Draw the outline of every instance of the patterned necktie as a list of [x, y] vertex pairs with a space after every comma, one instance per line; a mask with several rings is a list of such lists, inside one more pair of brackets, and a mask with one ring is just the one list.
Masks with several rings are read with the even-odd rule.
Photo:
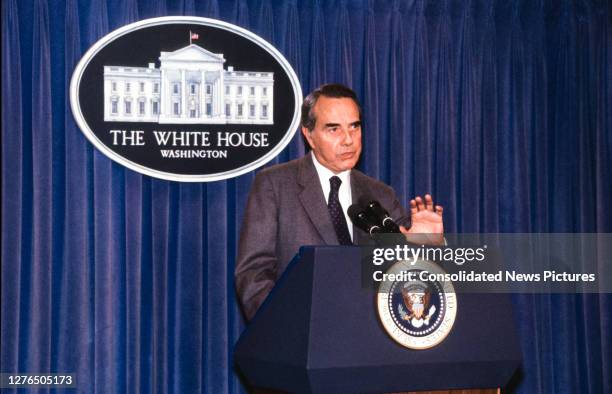
[[331, 185], [328, 201], [328, 208], [337, 237], [340, 245], [352, 245], [351, 237], [348, 228], [347, 223], [338, 195], [339, 189], [342, 182], [340, 178], [336, 176], [332, 176], [329, 180]]

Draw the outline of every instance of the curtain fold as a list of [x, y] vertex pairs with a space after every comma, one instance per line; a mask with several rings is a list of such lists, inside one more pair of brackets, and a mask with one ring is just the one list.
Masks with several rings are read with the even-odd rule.
[[[0, 362], [2, 372], [76, 372], [79, 392], [240, 393], [246, 390], [232, 363], [233, 347], [244, 327], [234, 290], [233, 273], [244, 207], [255, 171], [230, 180], [201, 184], [169, 182], [140, 175], [113, 162], [93, 148], [75, 124], [69, 105], [69, 84], [74, 67], [86, 50], [109, 31], [140, 19], [170, 15], [193, 15], [220, 19], [256, 32], [282, 52], [299, 76], [304, 95], [323, 82], [343, 82], [355, 88], [363, 105], [364, 125], [361, 170], [393, 186], [404, 204], [415, 195], [430, 192], [444, 208], [446, 232], [612, 232], [612, 122], [611, 5], [605, 1], [405, 0], [317, 0], [313, 2], [263, 0], [23, 0], [2, 1], [2, 250]], [[518, 294], [512, 296], [524, 359], [521, 371], [512, 382], [511, 393], [612, 393], [612, 297], [608, 294]], [[302, 156], [306, 148], [299, 133], [270, 165]]]
[[323, 14], [322, 6], [319, 0], [314, 0], [312, 4], [312, 9], [305, 11], [312, 13], [304, 19], [304, 23], [310, 21], [311, 29], [310, 36], [310, 40], [305, 41], [309, 43], [309, 54], [307, 57], [309, 64], [308, 83], [307, 88], [302, 87], [305, 94], [323, 83], [330, 82], [326, 80], [327, 74], [326, 64], [327, 46], [332, 41], [328, 39], [327, 34], [333, 35], [336, 29], [325, 29], [326, 25]]
[[[301, 24], [297, 4], [295, 0], [290, 0], [282, 3], [285, 5], [279, 9], [279, 15], [275, 22], [277, 29], [278, 45], [277, 47], [292, 66], [298, 78], [303, 90], [305, 85], [304, 66], [302, 58], [303, 45], [300, 30]], [[277, 159], [283, 162], [295, 157], [299, 157], [303, 155], [306, 150], [301, 138], [294, 138], [289, 144], [287, 148], [280, 153]], [[300, 133], [300, 129], [296, 132]]]
[[0, 288], [0, 316], [1, 320], [0, 361], [3, 365], [19, 366], [19, 328], [22, 317], [20, 307], [20, 285], [23, 276], [21, 267], [22, 239], [22, 191], [23, 185], [21, 176], [4, 176], [8, 174], [21, 174], [23, 170], [21, 155], [23, 147], [23, 118], [21, 76], [21, 58], [20, 54], [21, 40], [19, 17], [16, 0], [9, 0], [2, 3], [2, 96], [9, 99], [2, 100], [2, 228], [2, 253], [1, 278], [11, 278], [11, 286], [2, 281]]
[[[69, 77], [81, 55], [81, 27], [79, 21], [79, 13], [76, 0], [68, 0], [62, 10], [65, 15], [65, 29], [62, 39], [64, 43], [64, 59], [62, 71], [63, 106], [60, 111], [63, 115], [63, 130], [58, 130], [63, 133], [65, 145], [58, 148], [58, 152], [63, 152], [64, 159], [63, 184], [59, 183], [63, 205], [63, 210], [62, 249], [62, 256], [59, 260], [63, 268], [59, 272], [61, 282], [58, 287], [60, 294], [57, 310], [60, 315], [55, 317], [59, 333], [71, 333], [71, 336], [61, 335], [54, 344], [56, 349], [55, 363], [53, 370], [67, 370], [76, 366], [75, 372], [80, 376], [85, 376], [90, 372], [94, 358], [90, 340], [93, 336], [93, 306], [91, 293], [94, 283], [92, 274], [94, 265], [91, 251], [93, 244], [90, 238], [91, 215], [93, 206], [89, 202], [91, 196], [89, 186], [91, 179], [89, 171], [92, 148], [78, 129], [71, 114], [68, 93]], [[73, 352], [74, 347], [81, 351]]]
[[[379, 146], [378, 137], [380, 135], [379, 104], [379, 82], [378, 67], [376, 49], [378, 47], [376, 37], [376, 18], [375, 11], [372, 4], [373, 0], [371, 0], [366, 3], [365, 16], [363, 46], [363, 84], [360, 99], [364, 120], [363, 129], [368, 131], [362, 134], [362, 156], [361, 161], [363, 169], [367, 174], [377, 178], [379, 177], [377, 154]], [[355, 90], [360, 87], [354, 86]]]
[[[402, 12], [399, 1], [394, 1], [391, 16], [391, 38], [389, 42], [389, 52], [388, 91], [391, 98], [387, 116], [389, 120], [389, 130], [401, 130], [408, 120], [407, 108], [408, 102], [408, 92], [407, 75], [410, 62], [406, 62], [407, 56], [408, 42], [403, 20], [405, 16]], [[408, 164], [409, 156], [405, 152], [406, 147], [413, 145], [409, 140], [411, 135], [407, 133], [395, 133], [389, 133], [390, 142], [381, 139], [381, 144], [389, 147], [388, 159], [382, 164], [388, 173], [387, 179], [391, 179], [390, 183], [398, 194], [404, 196], [408, 195], [404, 181]]]
[[46, 2], [38, 0], [34, 3], [32, 49], [32, 91], [38, 93], [31, 96], [31, 136], [32, 180], [37, 180], [32, 183], [32, 226], [26, 231], [31, 231], [32, 243], [29, 272], [30, 276], [27, 286], [22, 287], [22, 294], [28, 301], [25, 309], [27, 325], [22, 332], [27, 333], [26, 347], [22, 350], [26, 358], [25, 363], [41, 370], [50, 370], [50, 335], [41, 336], [38, 331], [51, 332], [52, 314], [52, 294], [52, 271], [53, 235], [52, 216], [54, 205], [52, 193], [53, 168], [52, 161], [53, 132], [52, 127], [53, 119], [49, 97], [52, 97], [50, 74], [49, 14]]

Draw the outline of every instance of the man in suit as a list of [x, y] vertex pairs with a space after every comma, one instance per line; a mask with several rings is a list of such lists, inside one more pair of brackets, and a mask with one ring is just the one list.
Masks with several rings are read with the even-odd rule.
[[241, 230], [235, 276], [237, 290], [246, 318], [251, 319], [293, 257], [303, 245], [357, 245], [369, 242], [369, 235], [352, 225], [347, 213], [348, 207], [363, 196], [378, 200], [399, 225], [409, 241], [432, 244], [442, 244], [443, 238], [442, 206], [434, 206], [431, 196], [417, 197], [410, 201], [410, 217], [398, 200], [392, 188], [354, 169], [361, 155], [361, 110], [355, 94], [350, 88], [336, 84], [328, 84], [318, 88], [306, 97], [302, 106], [301, 130], [311, 149], [310, 153], [299, 159], [265, 169], [258, 173], [251, 188]]

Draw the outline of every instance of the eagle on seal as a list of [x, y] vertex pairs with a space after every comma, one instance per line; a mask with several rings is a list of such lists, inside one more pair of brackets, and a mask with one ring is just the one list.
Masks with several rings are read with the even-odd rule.
[[419, 320], [423, 319], [428, 320], [430, 313], [426, 316], [424, 316], [425, 311], [432, 312], [428, 310], [431, 296], [431, 292], [427, 286], [413, 285], [403, 287], [401, 290], [403, 301], [409, 312], [404, 318], [404, 320], [410, 320], [414, 319]]

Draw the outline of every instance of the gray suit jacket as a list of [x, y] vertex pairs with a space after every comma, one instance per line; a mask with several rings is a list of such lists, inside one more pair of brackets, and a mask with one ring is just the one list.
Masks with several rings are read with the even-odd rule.
[[[291, 260], [302, 245], [339, 245], [329, 213], [321, 185], [310, 154], [301, 158], [262, 170], [257, 175], [252, 185], [242, 223], [235, 274], [237, 292], [247, 319], [251, 319]], [[358, 201], [361, 196], [369, 196], [379, 201], [397, 222], [406, 225], [410, 220], [391, 187], [354, 169], [351, 172], [351, 190], [353, 202]], [[369, 243], [370, 239], [369, 235], [353, 226], [353, 240], [356, 245]]]

